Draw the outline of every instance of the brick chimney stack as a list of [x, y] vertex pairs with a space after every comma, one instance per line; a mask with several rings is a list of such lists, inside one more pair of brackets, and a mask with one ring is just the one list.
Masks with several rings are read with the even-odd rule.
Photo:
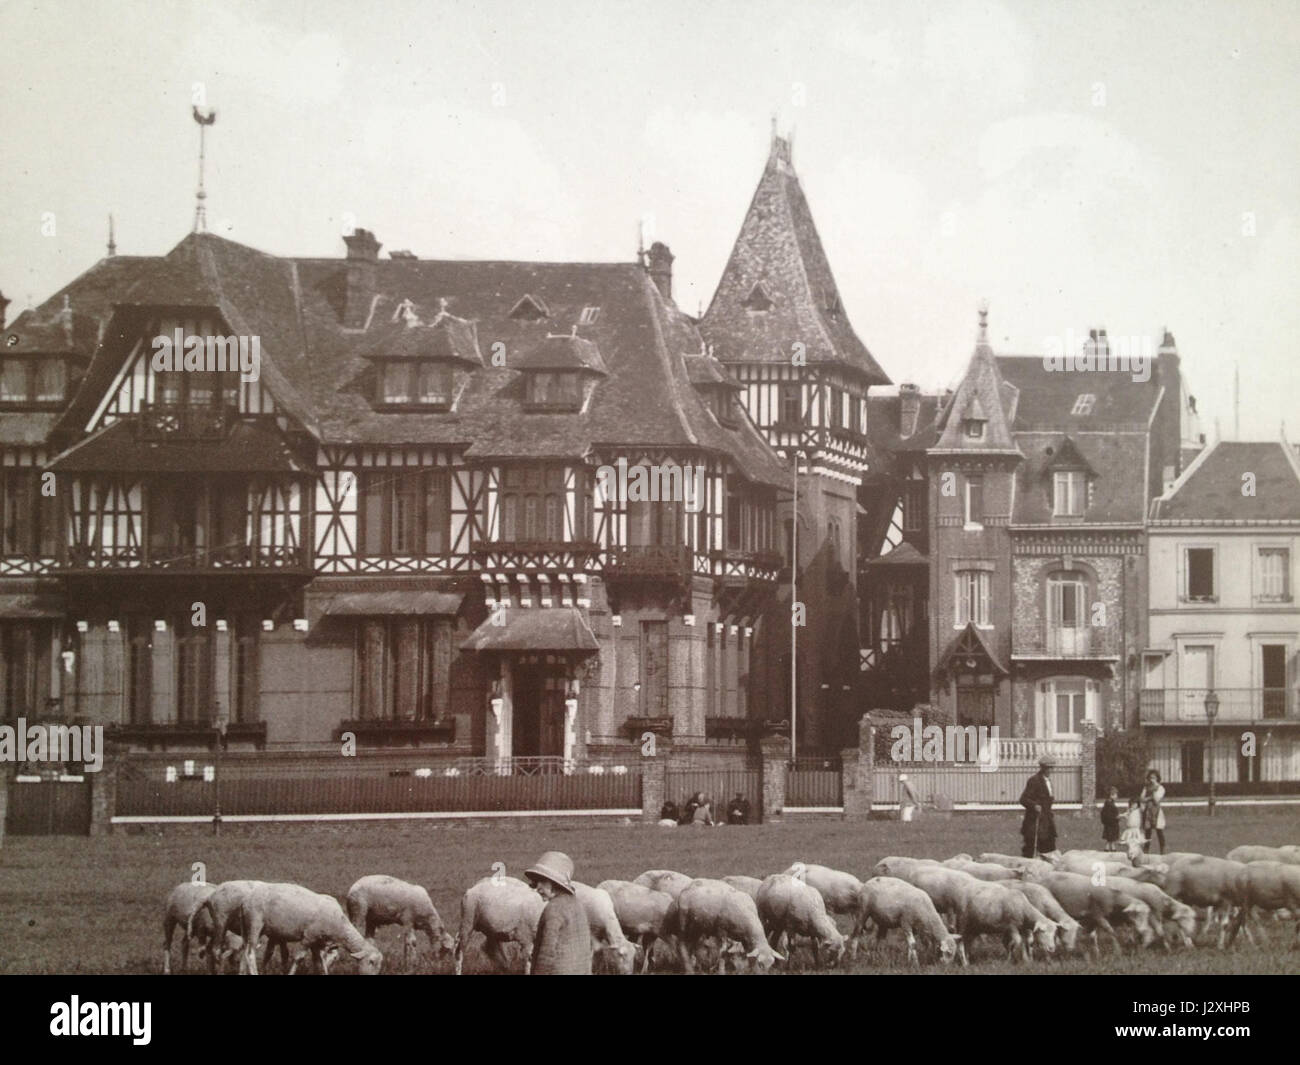
[[346, 288], [343, 323], [346, 328], [363, 328], [367, 321], [376, 289], [376, 266], [381, 245], [371, 231], [357, 228], [351, 235], [344, 237], [347, 250]]
[[672, 298], [672, 265], [675, 257], [664, 243], [656, 240], [644, 254], [643, 264], [649, 275], [665, 300], [671, 302]]
[[906, 438], [911, 436], [916, 432], [920, 406], [920, 386], [910, 383], [904, 383], [899, 386], [899, 432], [901, 437]]

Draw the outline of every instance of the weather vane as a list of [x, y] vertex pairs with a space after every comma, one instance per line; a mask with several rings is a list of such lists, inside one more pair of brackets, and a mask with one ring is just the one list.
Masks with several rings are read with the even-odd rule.
[[197, 105], [192, 105], [193, 120], [199, 125], [200, 139], [198, 186], [196, 197], [196, 208], [193, 231], [201, 232], [206, 230], [206, 194], [204, 186], [205, 144], [206, 129], [216, 122], [216, 109], [209, 109], [205, 115]]

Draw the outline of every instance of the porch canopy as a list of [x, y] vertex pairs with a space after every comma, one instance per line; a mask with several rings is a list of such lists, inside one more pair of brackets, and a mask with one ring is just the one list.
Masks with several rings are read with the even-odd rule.
[[381, 592], [348, 593], [337, 595], [331, 600], [325, 612], [327, 616], [346, 617], [373, 617], [418, 615], [439, 616], [456, 615], [461, 605], [464, 595], [457, 593], [422, 590], [392, 590]]
[[491, 614], [461, 645], [461, 650], [512, 652], [563, 652], [592, 653], [599, 650], [599, 645], [581, 610], [575, 607], [557, 607], [536, 609], [511, 607], [504, 610], [504, 618]]
[[121, 419], [81, 441], [54, 458], [45, 468], [62, 472], [155, 473], [201, 474], [206, 473], [290, 473], [310, 470], [310, 462], [298, 454], [273, 425], [260, 419], [235, 421], [226, 437], [220, 440], [176, 439], [159, 440], [141, 439], [132, 419]]
[[990, 673], [996, 676], [1006, 677], [1009, 672], [988, 647], [980, 631], [972, 621], [950, 643], [938, 660], [938, 668], [949, 673]]
[[63, 617], [65, 612], [60, 603], [51, 597], [37, 595], [8, 594], [0, 596], [0, 619], [53, 619]]

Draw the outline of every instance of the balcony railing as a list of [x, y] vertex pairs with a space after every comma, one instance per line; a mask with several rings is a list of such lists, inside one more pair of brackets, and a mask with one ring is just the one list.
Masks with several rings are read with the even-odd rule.
[[685, 582], [690, 576], [692, 551], [688, 547], [671, 545], [638, 545], [610, 548], [607, 553], [605, 568], [607, 578], [611, 580], [669, 580]]
[[306, 551], [302, 546], [237, 544], [210, 548], [185, 546], [151, 545], [147, 553], [138, 546], [112, 547], [73, 545], [67, 549], [67, 566], [72, 569], [115, 570], [204, 571], [290, 569], [306, 567]]
[[[1220, 702], [1215, 723], [1286, 721], [1300, 721], [1300, 702], [1296, 691], [1282, 688], [1213, 689]], [[1173, 724], [1208, 725], [1205, 702], [1209, 689], [1202, 688], [1147, 689], [1140, 692], [1140, 720], [1142, 724]]]
[[710, 557], [713, 575], [729, 580], [748, 581], [752, 580], [775, 581], [783, 566], [784, 560], [779, 553], [768, 551], [748, 551], [737, 549], [711, 551]]
[[236, 405], [226, 404], [207, 406], [158, 403], [142, 403], [137, 424], [139, 437], [146, 440], [223, 440], [239, 415]]
[[1050, 627], [1047, 632], [1046, 648], [1048, 654], [1069, 657], [1089, 656], [1092, 652], [1091, 628], [1086, 627], [1066, 628], [1058, 627]]

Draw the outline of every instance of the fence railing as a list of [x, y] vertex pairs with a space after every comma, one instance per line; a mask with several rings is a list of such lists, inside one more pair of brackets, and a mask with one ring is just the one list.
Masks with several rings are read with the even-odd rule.
[[998, 737], [996, 751], [996, 764], [1035, 765], [1041, 757], [1050, 756], [1060, 764], [1078, 763], [1082, 757], [1082, 740]]
[[785, 788], [785, 803], [787, 807], [839, 807], [843, 805], [843, 777], [841, 759], [836, 758], [799, 758], [787, 768]]
[[[897, 803], [902, 795], [898, 780], [901, 772], [907, 773], [913, 792], [925, 803], [935, 802], [939, 796], [945, 796], [954, 803], [1001, 804], [1017, 805], [1029, 775], [1028, 767], [1002, 765], [992, 771], [986, 771], [974, 765], [928, 765], [920, 766], [895, 764], [888, 766], [876, 766], [873, 770], [873, 802], [881, 804]], [[1053, 799], [1060, 804], [1080, 802], [1082, 774], [1081, 766], [1076, 765], [1059, 766], [1052, 776]]]

